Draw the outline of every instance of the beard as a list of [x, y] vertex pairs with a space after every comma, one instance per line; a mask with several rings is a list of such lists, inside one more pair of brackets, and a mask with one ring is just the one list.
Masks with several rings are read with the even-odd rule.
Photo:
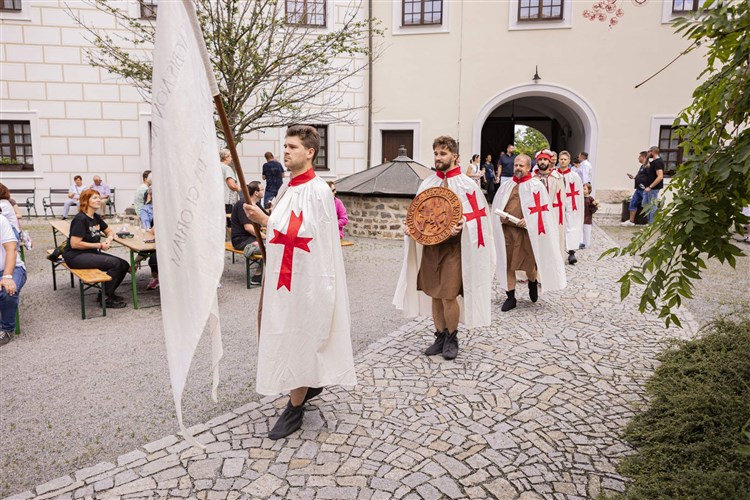
[[550, 163], [545, 163], [547, 164], [541, 163], [537, 163], [537, 166], [540, 171], [544, 171], [546, 172], [550, 167]]
[[441, 162], [443, 161], [437, 160], [435, 162], [435, 166], [436, 170], [444, 172], [450, 169], [452, 165], [452, 162], [446, 163]]
[[519, 179], [523, 178], [526, 174], [526, 172], [522, 169], [515, 169], [514, 172], [514, 176]]

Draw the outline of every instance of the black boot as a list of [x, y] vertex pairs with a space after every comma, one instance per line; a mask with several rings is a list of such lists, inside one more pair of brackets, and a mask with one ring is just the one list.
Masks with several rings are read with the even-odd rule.
[[446, 330], [441, 331], [434, 334], [436, 338], [435, 342], [423, 352], [425, 355], [430, 356], [442, 353], [443, 352], [444, 344], [446, 337], [448, 334], [447, 328]]
[[324, 388], [322, 387], [314, 388], [310, 387], [308, 389], [303, 402], [303, 405], [307, 403], [310, 400], [317, 396], [322, 392]]
[[530, 300], [534, 303], [536, 303], [538, 299], [538, 281], [529, 281], [528, 283]]
[[574, 250], [570, 250], [569, 252], [568, 250], [568, 262], [570, 265], [574, 265], [577, 263], [577, 259], [575, 255], [575, 251]]
[[285, 409], [271, 431], [269, 432], [268, 437], [273, 440], [277, 440], [288, 436], [301, 428], [304, 411], [304, 405], [293, 406], [290, 400]]
[[516, 307], [517, 303], [515, 296], [515, 289], [506, 291], [507, 298], [501, 308], [501, 312], [506, 312]]
[[456, 358], [458, 353], [458, 347], [457, 330], [451, 333], [447, 333], [447, 329], [444, 343], [442, 353], [443, 358], [447, 360], [452, 360]]

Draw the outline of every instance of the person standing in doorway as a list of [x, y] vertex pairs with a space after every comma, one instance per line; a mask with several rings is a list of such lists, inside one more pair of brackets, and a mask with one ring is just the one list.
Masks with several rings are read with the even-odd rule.
[[579, 152], [579, 159], [580, 163], [578, 172], [583, 184], [588, 183], [592, 183], [592, 174], [593, 168], [591, 164], [588, 160], [589, 156], [588, 152]]
[[514, 145], [508, 144], [505, 152], [501, 154], [498, 164], [499, 184], [501, 185], [512, 180], [514, 175], [514, 163], [517, 156]]

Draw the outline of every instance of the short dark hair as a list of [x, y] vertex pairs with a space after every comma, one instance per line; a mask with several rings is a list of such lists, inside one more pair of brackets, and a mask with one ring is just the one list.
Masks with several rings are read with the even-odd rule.
[[260, 191], [260, 181], [251, 181], [251, 182], [247, 184], [248, 192], [250, 196], [254, 195], [256, 192]]
[[82, 176], [80, 175], [75, 175], [73, 179], [74, 181], [79, 179], [82, 180]]
[[580, 155], [581, 155], [586, 159], [588, 159], [589, 155], [588, 152], [584, 152], [586, 151], [580, 153]]
[[438, 136], [433, 142], [432, 147], [433, 150], [439, 147], [444, 147], [454, 154], [458, 154], [458, 145], [455, 139], [449, 136]]
[[274, 157], [274, 155], [270, 152], [266, 152], [264, 155], [265, 159], [268, 161], [272, 160]]
[[298, 137], [306, 149], [314, 149], [313, 161], [316, 158], [320, 148], [320, 137], [317, 131], [314, 127], [307, 125], [292, 125], [286, 129], [286, 137]]
[[639, 154], [639, 156], [643, 156], [644, 157], [648, 156], [648, 151], [641, 151]]
[[660, 154], [660, 148], [657, 146], [652, 146], [648, 149], [651, 151], [655, 152], [656, 154]]
[[480, 155], [478, 154], [473, 154], [471, 158], [471, 162], [472, 162], [476, 159], [480, 157]]
[[151, 170], [145, 170], [142, 174], [142, 178], [145, 182], [146, 181], [148, 177], [151, 173]]

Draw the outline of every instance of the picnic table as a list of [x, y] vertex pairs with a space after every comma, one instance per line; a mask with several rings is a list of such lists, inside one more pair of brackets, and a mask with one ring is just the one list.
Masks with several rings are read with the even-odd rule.
[[[142, 240], [152, 237], [150, 233], [146, 233], [136, 226], [129, 226], [128, 231], [135, 235], [133, 238], [119, 238], [116, 233], [122, 231], [127, 224], [122, 223], [120, 224], [110, 224], [109, 226], [115, 234], [114, 241], [129, 250], [131, 282], [134, 309], [139, 309], [136, 281], [136, 272], [135, 259], [136, 255], [142, 255], [147, 256], [156, 251], [155, 243], [146, 243]], [[56, 247], [59, 245], [57, 237], [59, 232], [66, 240], [69, 236], [70, 228], [70, 221], [56, 220], [49, 221], [53, 231], [53, 237]], [[147, 307], [152, 307], [159, 304], [155, 304]]]

